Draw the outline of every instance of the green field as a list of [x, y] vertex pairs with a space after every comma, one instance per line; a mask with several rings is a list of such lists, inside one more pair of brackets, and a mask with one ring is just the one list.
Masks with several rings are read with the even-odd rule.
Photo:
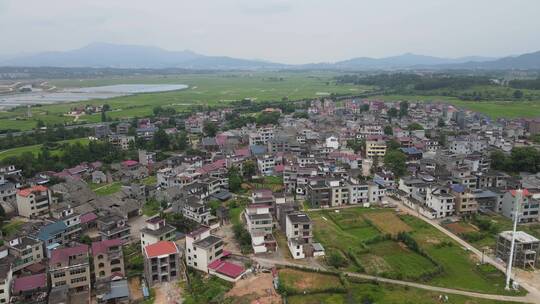
[[[344, 278], [347, 282], [346, 286], [338, 276], [327, 274], [299, 271], [301, 270], [291, 269], [279, 269], [280, 289], [287, 293], [286, 299], [288, 304], [336, 304], [359, 303], [395, 304], [399, 303], [412, 304], [432, 304], [443, 303], [439, 299], [440, 293], [419, 289], [386, 284], [377, 283], [377, 284], [367, 281], [352, 280], [352, 278]], [[457, 304], [502, 304], [507, 303], [490, 300], [486, 300], [456, 295], [448, 295], [448, 303]]]
[[412, 95], [380, 95], [380, 96], [369, 97], [373, 99], [379, 99], [387, 101], [401, 101], [406, 100], [410, 102], [429, 102], [447, 103], [462, 108], [477, 112], [483, 113], [494, 119], [504, 117], [508, 118], [529, 117], [540, 117], [540, 97], [538, 101], [482, 101], [478, 102], [472, 101], [464, 101], [454, 97], [442, 96], [432, 95], [434, 96]]
[[[30, 152], [36, 155], [39, 153], [42, 145], [38, 144], [39, 145], [24, 146], [6, 150], [0, 151], [0, 160], [13, 156], [18, 156], [26, 152]], [[86, 145], [90, 142], [88, 138], [81, 138], [79, 139], [74, 139], [56, 142], [58, 145], [67, 144], [80, 143]], [[53, 155], [61, 153], [61, 149], [57, 149], [50, 151]]]
[[[47, 123], [73, 123], [73, 117], [63, 116], [74, 106], [84, 104], [92, 104], [97, 105], [106, 103], [110, 105], [113, 111], [106, 113], [110, 118], [123, 118], [142, 117], [152, 114], [152, 109], [156, 106], [169, 106], [181, 111], [193, 105], [222, 106], [228, 102], [251, 98], [257, 101], [279, 101], [286, 97], [290, 100], [296, 100], [326, 95], [331, 93], [344, 94], [359, 94], [371, 88], [365, 86], [343, 85], [337, 85], [333, 79], [336, 73], [322, 72], [245, 73], [230, 73], [192, 74], [165, 76], [153, 76], [97, 79], [91, 80], [54, 80], [49, 82], [59, 87], [77, 87], [119, 84], [186, 84], [190, 87], [184, 90], [158, 93], [151, 93], [100, 100], [39, 106], [32, 108], [32, 117], [26, 119], [27, 108], [21, 108], [8, 112], [0, 112], [0, 130], [11, 129], [28, 130], [34, 128], [39, 119]], [[81, 116], [78, 123], [89, 122], [99, 122], [102, 117], [98, 114]]]
[[[343, 208], [337, 213], [330, 210], [308, 212], [315, 226], [314, 235], [315, 239], [323, 244], [327, 252], [327, 257], [336, 251], [348, 260], [348, 265], [343, 269], [355, 272], [360, 272], [405, 280], [422, 281], [433, 285], [481, 292], [506, 294], [504, 287], [504, 275], [493, 267], [488, 265], [476, 266], [477, 262], [469, 253], [456, 243], [433, 227], [422, 221], [410, 216], [397, 216], [392, 209]], [[414, 252], [402, 243], [384, 236], [394, 234], [399, 231], [408, 231], [425, 255]]]
[[109, 184], [103, 185], [101, 185], [93, 189], [96, 194], [100, 196], [110, 195], [115, 193], [121, 190], [122, 184], [119, 182], [114, 182]]

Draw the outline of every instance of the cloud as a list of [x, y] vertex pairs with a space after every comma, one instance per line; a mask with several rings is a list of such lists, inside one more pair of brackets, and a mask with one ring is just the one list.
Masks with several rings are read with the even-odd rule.
[[510, 1], [496, 0], [411, 0], [407, 1], [389, 0], [198, 0], [100, 0], [84, 1], [62, 0], [0, 0], [0, 34], [2, 41], [1, 54], [73, 49], [98, 41], [156, 46], [173, 50], [189, 49], [206, 54], [265, 59], [289, 63], [332, 61], [361, 56], [381, 57], [408, 52], [451, 57], [470, 55], [498, 56], [540, 50], [540, 39], [537, 39], [540, 20], [536, 15], [540, 8], [540, 0], [521, 0], [518, 5]]

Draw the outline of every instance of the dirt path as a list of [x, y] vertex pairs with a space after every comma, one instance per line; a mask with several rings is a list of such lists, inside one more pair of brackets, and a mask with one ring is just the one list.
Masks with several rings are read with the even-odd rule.
[[154, 304], [177, 304], [182, 303], [181, 290], [179, 286], [177, 280], [172, 282], [167, 282], [163, 283], [158, 286], [154, 287], [155, 297]]
[[238, 281], [233, 288], [226, 295], [226, 297], [237, 297], [243, 300], [247, 300], [254, 304], [281, 304], [282, 302], [281, 297], [276, 292], [273, 287], [272, 280], [272, 275], [269, 273], [260, 273], [262, 274], [253, 275], [246, 279]]
[[[454, 294], [478, 298], [501, 301], [524, 303], [539, 303], [533, 294], [529, 294], [526, 296], [510, 296], [487, 294], [440, 287], [399, 280], [389, 279], [365, 274], [346, 272], [342, 272], [346, 275], [363, 279], [381, 282], [390, 284], [406, 286], [449, 294]], [[287, 266], [298, 267], [307, 269], [320, 271], [325, 269], [317, 267], [301, 265], [294, 263], [282, 261], [276, 261], [269, 259], [254, 257], [253, 259], [260, 264], [268, 267], [275, 266]]]

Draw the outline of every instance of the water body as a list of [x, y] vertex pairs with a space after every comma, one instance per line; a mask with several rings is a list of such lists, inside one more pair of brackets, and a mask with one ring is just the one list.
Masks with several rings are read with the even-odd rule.
[[0, 95], [0, 109], [5, 109], [23, 105], [32, 105], [41, 104], [41, 105], [72, 102], [84, 101], [96, 99], [105, 99], [142, 93], [154, 93], [181, 90], [188, 88], [188, 85], [178, 84], [121, 84], [117, 85], [77, 88], [67, 88], [53, 92], [49, 92], [39, 89], [35, 89], [31, 92], [8, 95]]

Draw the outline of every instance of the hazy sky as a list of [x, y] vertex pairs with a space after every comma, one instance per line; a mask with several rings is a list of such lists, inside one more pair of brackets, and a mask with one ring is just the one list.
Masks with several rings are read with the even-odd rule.
[[42, 51], [76, 49], [92, 42], [106, 42], [157, 46], [171, 50], [189, 49], [203, 54], [265, 59], [286, 63], [299, 63], [341, 60], [360, 56], [381, 57], [411, 52], [438, 56], [455, 57], [472, 55], [501, 56], [540, 50], [540, 0], [336, 0], [122, 0], [0, 0], [0, 54], [32, 53]]

